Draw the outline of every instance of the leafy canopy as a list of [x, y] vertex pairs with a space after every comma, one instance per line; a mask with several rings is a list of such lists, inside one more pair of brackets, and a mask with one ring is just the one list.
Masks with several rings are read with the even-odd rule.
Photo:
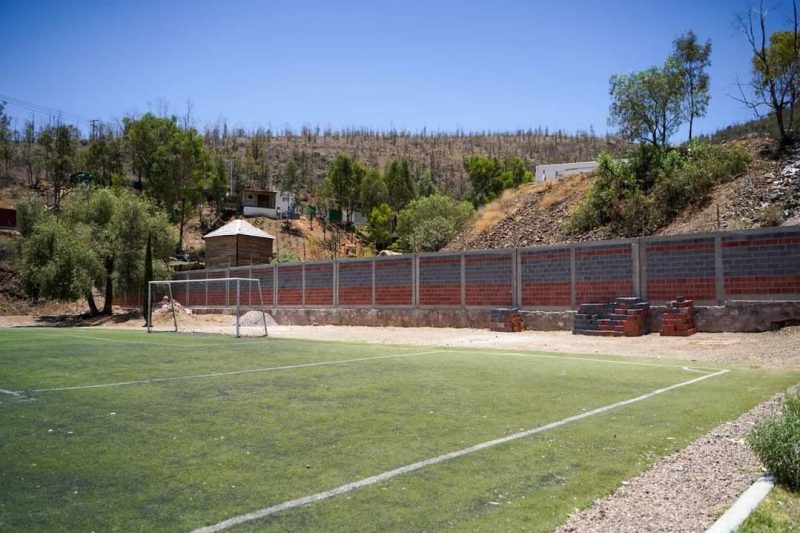
[[440, 194], [435, 194], [414, 200], [398, 214], [396, 229], [399, 239], [395, 246], [402, 251], [411, 252], [421, 252], [436, 251], [447, 245], [474, 215], [474, 207], [468, 202], [461, 202]]

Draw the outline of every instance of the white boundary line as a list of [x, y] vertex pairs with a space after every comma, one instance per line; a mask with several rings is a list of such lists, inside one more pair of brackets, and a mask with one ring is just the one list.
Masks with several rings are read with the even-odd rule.
[[594, 363], [607, 363], [611, 365], [651, 366], [663, 368], [673, 368], [677, 370], [683, 370], [687, 372], [698, 372], [702, 374], [707, 374], [721, 370], [718, 368], [712, 368], [699, 366], [691, 367], [684, 365], [671, 365], [664, 363], [641, 363], [634, 361], [619, 361], [612, 359], [595, 359], [591, 357], [571, 357], [568, 355], [554, 355], [519, 353], [512, 352], [497, 355], [512, 355], [518, 357], [532, 357], [538, 359], [557, 359], [560, 361], [590, 361]]
[[180, 344], [171, 344], [146, 341], [126, 340], [111, 339], [86, 335], [75, 335], [53, 334], [37, 332], [40, 337], [61, 338], [67, 338], [86, 339], [119, 344], [131, 344], [157, 346], [173, 348], [188, 348], [203, 347], [226, 346], [237, 346], [252, 344], [258, 344], [258, 341], [244, 341], [246, 342], [237, 341], [226, 343], [194, 344], [190, 345]]
[[309, 363], [242, 370], [220, 372], [195, 375], [154, 378], [133, 381], [51, 388], [33, 389], [28, 392], [36, 393], [78, 390], [146, 384], [180, 380], [192, 380], [208, 378], [255, 373], [302, 368], [351, 363], [365, 361], [433, 354], [442, 352], [442, 350], [427, 351], [360, 358]]
[[392, 478], [452, 459], [477, 452], [485, 449], [563, 426], [567, 424], [638, 402], [669, 391], [728, 373], [730, 370], [723, 370], [713, 373], [707, 374], [697, 378], [653, 391], [630, 399], [614, 403], [521, 432], [485, 442], [391, 470], [328, 490], [230, 518], [212, 525], [195, 529], [192, 533], [211, 533], [221, 531], [230, 527], [269, 516], [282, 511], [318, 502], [336, 496], [357, 490], [361, 488], [388, 480]]

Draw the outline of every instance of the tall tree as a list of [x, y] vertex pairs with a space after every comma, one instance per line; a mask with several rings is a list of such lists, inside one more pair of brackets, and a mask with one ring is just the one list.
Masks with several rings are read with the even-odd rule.
[[148, 231], [144, 263], [144, 272], [142, 288], [142, 295], [141, 299], [143, 316], [145, 320], [145, 326], [150, 326], [150, 308], [151, 302], [148, 302], [149, 282], [154, 280], [152, 242], [152, 233]]
[[329, 168], [327, 180], [330, 193], [336, 204], [347, 216], [346, 221], [349, 222], [356, 204], [359, 200], [361, 183], [366, 173], [366, 169], [359, 161], [348, 154], [339, 154], [334, 160]]
[[703, 44], [699, 43], [694, 32], [690, 30], [673, 41], [674, 49], [672, 57], [682, 79], [682, 89], [683, 95], [681, 109], [683, 118], [688, 121], [688, 136], [690, 141], [692, 140], [694, 119], [704, 116], [710, 99], [709, 92], [709, 76], [706, 70], [710, 66], [711, 42], [707, 41]]
[[35, 124], [33, 118], [25, 122], [20, 149], [21, 160], [25, 170], [28, 186], [32, 188], [38, 188], [39, 182], [39, 159], [37, 150]]
[[124, 147], [129, 159], [132, 170], [138, 179], [137, 188], [143, 190], [143, 179], [149, 183], [158, 148], [166, 144], [177, 129], [177, 121], [175, 117], [168, 118], [158, 117], [150, 113], [146, 113], [137, 119], [127, 117], [123, 119], [124, 128], [123, 137]]
[[383, 202], [382, 204], [373, 208], [370, 212], [368, 224], [368, 229], [371, 240], [378, 249], [383, 249], [390, 241], [392, 233], [392, 224], [393, 212], [390, 206]]
[[388, 192], [389, 198], [389, 204], [394, 210], [399, 212], [403, 208], [416, 197], [409, 167], [409, 161], [405, 158], [393, 159], [386, 169], [384, 177]]
[[291, 194], [293, 205], [299, 205], [302, 192], [304, 188], [303, 182], [301, 178], [298, 165], [294, 159], [290, 157], [287, 161], [282, 172], [279, 177], [279, 185], [282, 192]]
[[83, 158], [84, 170], [91, 172], [95, 175], [100, 185], [107, 186], [111, 184], [113, 176], [121, 176], [123, 172], [123, 158], [122, 143], [120, 139], [116, 137], [111, 129], [101, 124], [97, 128], [91, 140]]
[[12, 158], [13, 135], [13, 131], [11, 127], [11, 121], [5, 110], [6, 101], [0, 101], [0, 156], [4, 163], [4, 174], [8, 176], [10, 162]]
[[778, 127], [781, 145], [786, 146], [792, 138], [793, 132], [795, 108], [800, 96], [800, 29], [798, 15], [797, 2], [793, 0], [792, 7], [791, 29], [772, 33], [767, 44], [768, 36], [766, 28], [766, 11], [762, 0], [757, 9], [751, 9], [738, 17], [737, 24], [747, 40], [752, 52], [752, 78], [747, 91], [743, 83], [739, 83], [741, 101], [759, 117], [764, 116], [764, 112], [774, 115]]
[[51, 183], [53, 191], [53, 210], [57, 212], [60, 208], [60, 204], [64, 188], [68, 183], [70, 175], [74, 170], [79, 134], [75, 128], [64, 125], [47, 126], [39, 133], [38, 143], [43, 148], [46, 174]]
[[170, 210], [172, 219], [179, 224], [178, 250], [182, 250], [184, 227], [188, 216], [197, 205], [200, 193], [214, 170], [210, 155], [203, 143], [203, 138], [193, 129], [183, 130], [175, 129], [165, 144], [159, 146], [156, 150], [150, 175], [152, 194], [163, 206]]
[[373, 210], [382, 204], [387, 203], [389, 198], [387, 186], [378, 169], [369, 167], [367, 170], [361, 185], [360, 196], [360, 203], [362, 212], [371, 214]]
[[683, 120], [681, 105], [683, 81], [675, 60], [670, 57], [664, 67], [652, 67], [646, 70], [629, 74], [613, 75], [610, 81], [610, 92], [612, 100], [610, 108], [609, 125], [619, 126], [619, 136], [634, 142], [648, 142], [658, 148], [666, 147], [671, 136], [677, 131]]

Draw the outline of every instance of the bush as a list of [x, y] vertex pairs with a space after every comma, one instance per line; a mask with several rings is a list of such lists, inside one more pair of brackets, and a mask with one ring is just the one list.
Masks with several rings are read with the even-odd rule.
[[748, 443], [777, 481], [792, 490], [800, 490], [800, 395], [796, 394], [785, 397], [784, 403], [784, 416], [770, 418], [756, 426], [747, 436]]
[[730, 180], [744, 172], [750, 157], [743, 150], [736, 148], [710, 146], [696, 142], [683, 149], [659, 149], [649, 145], [640, 145], [623, 161], [616, 161], [606, 154], [600, 155], [597, 180], [593, 183], [585, 200], [567, 221], [567, 230], [573, 233], [585, 232], [607, 224], [615, 235], [627, 237], [648, 234], [669, 223], [685, 208], [705, 202], [714, 186]]

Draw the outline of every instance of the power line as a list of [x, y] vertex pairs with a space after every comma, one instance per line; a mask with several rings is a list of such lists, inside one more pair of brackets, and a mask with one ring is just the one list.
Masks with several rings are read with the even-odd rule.
[[91, 126], [94, 119], [73, 113], [62, 111], [62, 110], [27, 101], [11, 96], [0, 94], [0, 100], [6, 101], [8, 104], [36, 113], [46, 115], [50, 117], [58, 117], [63, 118], [70, 122], [76, 122], [87, 126]]

